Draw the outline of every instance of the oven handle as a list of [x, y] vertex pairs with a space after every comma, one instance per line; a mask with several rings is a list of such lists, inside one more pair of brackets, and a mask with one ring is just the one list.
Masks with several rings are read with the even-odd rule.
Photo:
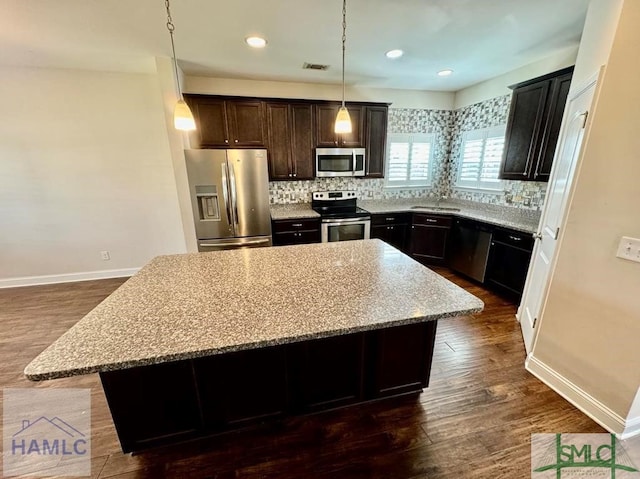
[[370, 222], [370, 217], [359, 217], [357, 218], [335, 219], [322, 219], [322, 223], [326, 223], [340, 225], [338, 224], [360, 223], [366, 223]]

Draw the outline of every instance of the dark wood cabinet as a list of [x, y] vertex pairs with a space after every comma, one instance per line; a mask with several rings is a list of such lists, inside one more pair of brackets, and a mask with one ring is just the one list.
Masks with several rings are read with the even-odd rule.
[[522, 295], [531, 259], [534, 242], [533, 235], [512, 230], [496, 227], [493, 232], [487, 265], [485, 284], [494, 290], [514, 300], [519, 301]]
[[392, 396], [414, 391], [428, 386], [437, 322], [433, 321], [428, 323], [413, 324], [371, 332], [372, 339], [367, 343], [373, 350], [376, 360], [375, 373], [371, 379], [371, 395], [375, 397]]
[[313, 128], [314, 118], [312, 105], [280, 102], [268, 102], [265, 104], [267, 121], [269, 160], [269, 173], [272, 180], [299, 180], [314, 179], [314, 149]]
[[187, 439], [201, 433], [201, 418], [196, 385], [193, 374], [191, 362], [174, 362], [152, 366], [146, 366], [103, 373], [100, 376], [122, 447], [126, 451], [141, 449], [150, 444], [157, 445]]
[[334, 130], [336, 117], [341, 104], [337, 103], [316, 104], [316, 147], [364, 147], [364, 107], [361, 105], [347, 103], [346, 106], [349, 112], [352, 124], [352, 133], [336, 134]]
[[213, 148], [220, 147], [225, 148], [248, 147], [260, 148], [265, 146], [266, 142], [265, 116], [263, 102], [257, 99], [226, 99], [204, 95], [185, 95], [185, 100], [192, 110], [196, 123], [196, 130], [190, 134], [191, 146], [195, 148]]
[[388, 119], [388, 106], [381, 106], [379, 107], [366, 107], [366, 171], [366, 177], [375, 178], [383, 178], [386, 152], [387, 125]]
[[437, 321], [390, 327], [380, 330], [357, 332], [287, 344], [226, 353], [205, 357], [99, 373], [123, 451], [130, 452], [220, 433], [285, 416], [310, 413], [393, 396], [419, 392], [428, 385]]
[[[283, 348], [272, 347], [225, 354], [194, 360], [194, 367], [201, 405], [204, 424], [206, 429], [224, 429], [242, 426], [243, 424], [283, 415], [287, 408], [285, 352]], [[260, 391], [260, 401], [255, 400], [255, 391]]]
[[290, 345], [287, 352], [291, 364], [290, 373], [290, 380], [294, 388], [291, 395], [297, 399], [294, 406], [298, 411], [306, 412], [348, 405], [361, 401], [363, 396], [363, 368], [364, 334], [355, 334], [322, 339]]
[[320, 218], [304, 218], [298, 219], [276, 220], [272, 221], [273, 243], [274, 246], [280, 246], [297, 244], [316, 243], [320, 242]]
[[391, 214], [375, 214], [371, 216], [371, 238], [378, 238], [399, 249], [406, 252], [407, 244], [407, 233], [411, 220], [411, 215], [407, 213], [393, 213]]
[[505, 137], [505, 146], [500, 174], [501, 179], [536, 181], [548, 181], [572, 76], [573, 66], [547, 75], [511, 86], [513, 93]]
[[450, 216], [438, 215], [422, 213], [413, 213], [410, 235], [410, 239], [409, 252], [413, 258], [423, 263], [430, 264], [440, 264], [444, 262], [447, 252], [448, 238], [451, 226], [452, 220]]

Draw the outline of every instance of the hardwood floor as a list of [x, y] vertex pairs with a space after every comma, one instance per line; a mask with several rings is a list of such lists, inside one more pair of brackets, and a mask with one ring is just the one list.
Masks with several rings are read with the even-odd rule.
[[441, 273], [485, 301], [486, 310], [478, 316], [444, 320], [439, 322], [430, 385], [420, 396], [396, 399], [299, 418], [251, 431], [244, 431], [133, 456], [122, 454], [97, 374], [39, 383], [28, 382], [21, 373], [26, 364], [124, 281], [119, 279], [0, 290], [0, 379], [2, 387], [39, 388], [85, 387], [92, 389], [92, 477], [122, 479], [145, 478], [388, 478], [530, 478], [530, 434], [535, 433], [576, 432], [606, 432], [596, 424], [524, 370], [525, 352], [513, 305], [444, 269], [437, 269]]

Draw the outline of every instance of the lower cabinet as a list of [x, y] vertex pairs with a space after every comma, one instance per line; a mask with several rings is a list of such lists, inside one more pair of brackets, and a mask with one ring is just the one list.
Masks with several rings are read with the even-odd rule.
[[485, 278], [485, 284], [494, 290], [512, 299], [519, 301], [523, 293], [524, 286], [531, 259], [534, 242], [533, 235], [501, 228], [494, 228]]
[[292, 245], [296, 244], [317, 243], [321, 241], [320, 230], [320, 218], [302, 218], [304, 219], [284, 220], [276, 220], [272, 221], [273, 243], [274, 246]]
[[101, 380], [123, 451], [132, 452], [223, 432], [289, 415], [305, 414], [392, 396], [419, 392], [428, 385], [437, 321], [423, 323], [407, 325], [205, 357], [100, 373]]
[[394, 214], [373, 214], [371, 217], [371, 238], [378, 238], [399, 249], [405, 252], [407, 244], [407, 233], [411, 219], [411, 215], [406, 213], [398, 213]]
[[447, 252], [448, 239], [452, 221], [451, 216], [420, 213], [413, 214], [410, 236], [409, 252], [413, 258], [420, 262], [428, 264], [439, 264], [444, 263]]

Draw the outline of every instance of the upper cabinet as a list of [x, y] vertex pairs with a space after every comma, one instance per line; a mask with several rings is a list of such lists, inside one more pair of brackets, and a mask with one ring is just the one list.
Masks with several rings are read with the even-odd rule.
[[341, 105], [337, 103], [316, 104], [316, 126], [317, 124], [316, 143], [316, 147], [364, 147], [364, 123], [363, 106], [347, 103], [346, 106], [349, 112], [352, 124], [352, 133], [338, 134], [334, 132], [334, 128], [337, 114]]
[[387, 123], [388, 121], [388, 106], [366, 106], [366, 153], [367, 157], [366, 162], [366, 177], [375, 178], [384, 178], [384, 164], [386, 153]]
[[313, 162], [314, 158], [313, 117], [313, 105], [305, 103], [266, 102], [270, 179], [275, 180], [300, 180], [313, 179], [314, 175]]
[[315, 178], [315, 148], [320, 147], [366, 148], [366, 177], [383, 178], [386, 147], [388, 104], [380, 103], [346, 103], [353, 125], [351, 134], [336, 134], [334, 130], [335, 120], [341, 102], [318, 101], [299, 99], [281, 99], [230, 97], [193, 94], [184, 94], [185, 99], [194, 114], [197, 129], [190, 133], [191, 148], [264, 148], [268, 150], [270, 180], [307, 180]]
[[573, 72], [573, 66], [553, 73], [511, 86], [513, 93], [506, 133], [504, 154], [500, 175], [501, 179], [533, 181], [548, 181]]
[[194, 115], [197, 129], [190, 134], [191, 145], [195, 148], [207, 148], [264, 147], [266, 143], [266, 136], [264, 106], [263, 101], [252, 99], [224, 99], [202, 95], [185, 95], [185, 100], [189, 105]]

